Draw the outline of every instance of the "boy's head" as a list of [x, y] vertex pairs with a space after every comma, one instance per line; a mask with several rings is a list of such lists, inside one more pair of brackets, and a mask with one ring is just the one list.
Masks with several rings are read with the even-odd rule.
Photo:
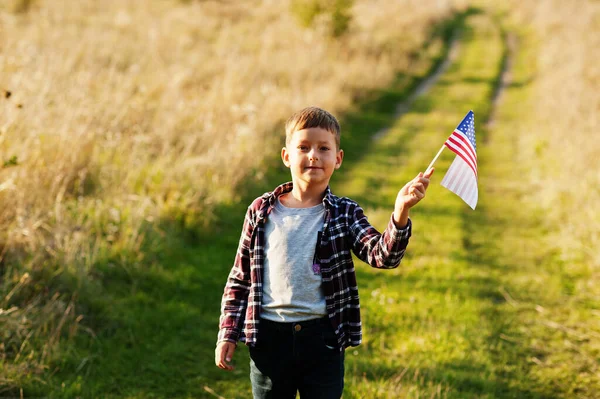
[[285, 126], [286, 136], [286, 146], [288, 146], [295, 131], [311, 128], [321, 128], [328, 131], [334, 135], [336, 146], [336, 150], [340, 150], [340, 143], [341, 131], [339, 123], [335, 117], [332, 114], [325, 110], [317, 107], [307, 107], [293, 114], [287, 121]]
[[341, 166], [344, 153], [340, 148], [340, 125], [334, 116], [325, 110], [315, 107], [308, 107], [294, 114], [286, 123], [286, 146], [282, 148], [281, 156], [284, 163], [291, 171], [293, 183], [306, 187], [312, 186], [324, 188], [328, 183], [334, 171]]

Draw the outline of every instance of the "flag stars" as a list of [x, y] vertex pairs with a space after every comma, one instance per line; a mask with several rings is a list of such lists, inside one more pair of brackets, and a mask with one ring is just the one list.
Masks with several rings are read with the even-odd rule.
[[457, 128], [461, 132], [466, 135], [469, 140], [475, 149], [476, 149], [475, 133], [474, 128], [474, 114], [471, 110], [461, 122]]

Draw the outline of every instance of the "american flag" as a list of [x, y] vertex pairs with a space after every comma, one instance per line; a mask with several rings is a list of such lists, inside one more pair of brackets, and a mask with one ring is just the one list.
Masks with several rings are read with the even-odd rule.
[[445, 146], [455, 153], [456, 157], [442, 180], [441, 185], [445, 187], [460, 197], [474, 210], [478, 200], [478, 194], [477, 179], [478, 181], [476, 146], [474, 124], [474, 115], [473, 111], [469, 111], [462, 121], [446, 141]]

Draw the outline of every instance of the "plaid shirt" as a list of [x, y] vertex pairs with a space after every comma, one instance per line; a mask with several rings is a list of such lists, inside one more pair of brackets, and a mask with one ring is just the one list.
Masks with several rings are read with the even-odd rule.
[[[341, 348], [360, 345], [362, 338], [359, 297], [351, 250], [359, 258], [373, 267], [378, 268], [390, 269], [398, 266], [404, 254], [411, 232], [411, 220], [404, 229], [399, 229], [395, 226], [391, 217], [383, 234], [379, 233], [368, 221], [361, 207], [355, 202], [345, 197], [340, 198], [332, 194], [328, 186], [323, 201], [325, 212], [323, 233], [315, 251], [320, 264], [327, 311], [331, 323], [334, 328]], [[264, 232], [266, 218], [275, 205], [278, 197], [292, 190], [292, 183], [288, 182], [254, 200], [247, 210], [235, 260], [227, 281], [222, 299], [218, 338], [217, 342], [226, 341], [233, 342], [242, 341], [249, 345], [256, 343], [259, 330], [262, 295], [265, 236]]]

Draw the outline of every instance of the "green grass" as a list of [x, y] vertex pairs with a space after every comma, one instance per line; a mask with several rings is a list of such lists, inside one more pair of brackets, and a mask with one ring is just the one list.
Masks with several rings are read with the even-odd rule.
[[[503, 323], [498, 309], [505, 302], [499, 291], [498, 268], [481, 262], [473, 254], [473, 234], [480, 237], [490, 227], [478, 219], [486, 212], [487, 205], [483, 194], [477, 209], [474, 213], [453, 194], [438, 185], [453, 156], [447, 152], [436, 162], [437, 171], [427, 197], [412, 213], [415, 231], [407, 256], [400, 268], [387, 273], [366, 268], [359, 269], [365, 329], [365, 342], [361, 347], [349, 351], [347, 398], [391, 397], [497, 397], [530, 397], [532, 392], [514, 389], [499, 369], [512, 356], [496, 348], [497, 322]], [[427, 166], [447, 136], [469, 109], [474, 109], [479, 128], [489, 112], [489, 104], [502, 64], [503, 46], [499, 30], [486, 15], [474, 12], [462, 33], [459, 60], [430, 92], [416, 103], [364, 159], [354, 165], [343, 181], [345, 192], [366, 206], [372, 222], [383, 227], [389, 216], [396, 193], [403, 184]], [[480, 128], [478, 134], [480, 152], [487, 133]], [[481, 173], [485, 174], [487, 164], [483, 158], [480, 165]]]
[[[574, 288], [585, 281], [586, 275], [573, 277], [574, 266], [565, 267], [544, 244], [543, 216], [527, 198], [527, 186], [518, 178], [526, 173], [521, 165], [513, 125], [527, 115], [523, 106], [528, 92], [523, 82], [530, 80], [531, 66], [525, 57], [517, 58], [512, 73], [515, 84], [508, 88], [495, 129], [487, 132], [484, 124], [506, 55], [501, 29], [490, 16], [473, 13], [463, 34], [460, 60], [428, 95], [420, 99], [382, 141], [369, 149], [369, 154], [352, 165], [350, 172], [340, 179], [343, 192], [368, 205], [367, 213], [375, 224], [384, 228], [398, 187], [426, 167], [447, 135], [470, 107], [476, 114], [480, 176], [480, 200], [476, 211], [472, 211], [454, 195], [437, 185], [454, 156], [447, 152], [436, 164], [438, 169], [427, 197], [413, 212], [415, 232], [405, 260], [399, 269], [389, 272], [359, 268], [366, 341], [360, 348], [348, 350], [346, 398], [444, 397], [449, 398], [523, 398], [598, 397], [600, 387], [598, 375], [598, 325], [593, 321], [599, 305], [590, 298], [573, 295]], [[522, 51], [532, 50], [523, 43]]]
[[[593, 314], [599, 310], [593, 299], [577, 302], [573, 293], [582, 279], [556, 260], [540, 239], [547, 233], [540, 221], [543, 216], [526, 199], [527, 190], [517, 178], [523, 173], [511, 127], [524, 114], [519, 105], [527, 94], [527, 85], [515, 84], [508, 89], [493, 131], [483, 127], [506, 55], [502, 32], [495, 19], [479, 10], [472, 10], [449, 25], [461, 29], [460, 57], [429, 93], [417, 99], [408, 112], [394, 121], [394, 108], [439, 61], [432, 52], [411, 76], [400, 76], [394, 86], [374, 96], [342, 119], [346, 160], [331, 182], [335, 194], [351, 196], [364, 206], [374, 226], [384, 227], [391, 213], [397, 191], [428, 164], [450, 132], [469, 109], [475, 110], [480, 174], [480, 199], [476, 212], [438, 184], [454, 156], [448, 152], [441, 156], [426, 199], [411, 212], [415, 230], [406, 258], [398, 269], [380, 272], [360, 263], [357, 268], [364, 328], [364, 345], [347, 350], [345, 398], [531, 398], [592, 397], [600, 395], [600, 385], [594, 372], [598, 367], [599, 350]], [[249, 199], [289, 178], [287, 170], [274, 159], [265, 178], [244, 187], [234, 203], [220, 205], [215, 212], [213, 230], [191, 232], [168, 220], [158, 223], [164, 238], [145, 249], [151, 264], [132, 269], [110, 261], [98, 265], [96, 289], [82, 298], [91, 318], [82, 322], [92, 330], [78, 334], [74, 341], [67, 341], [42, 380], [33, 380], [25, 388], [25, 396], [128, 398], [250, 398], [247, 349], [241, 344], [235, 356], [236, 370], [230, 374], [216, 368], [213, 361], [221, 293], [235, 253], [245, 208]], [[518, 58], [513, 70], [514, 82], [527, 82], [531, 69], [525, 58]], [[392, 126], [386, 136], [374, 142], [371, 136], [385, 126]]]
[[[63, 398], [89, 397], [130, 398], [214, 397], [213, 391], [225, 397], [250, 397], [247, 348], [239, 344], [236, 356], [237, 369], [232, 373], [223, 372], [214, 365], [214, 348], [218, 324], [220, 298], [235, 252], [245, 209], [251, 199], [281, 182], [289, 179], [289, 171], [275, 158], [265, 162], [266, 175], [261, 179], [249, 179], [233, 202], [219, 204], [209, 219], [215, 221], [212, 231], [182, 225], [181, 217], [160, 221], [147, 232], [147, 240], [141, 251], [143, 258], [133, 263], [132, 254], [123, 257], [113, 254], [94, 265], [93, 280], [79, 296], [80, 310], [87, 316], [81, 324], [90, 328], [76, 336], [74, 341], [66, 341], [52, 362], [47, 376], [31, 380], [23, 389], [26, 396], [48, 395]], [[366, 95], [367, 100], [353, 113], [346, 116], [342, 124], [355, 127], [344, 140], [357, 160], [361, 142], [375, 131], [392, 123], [395, 104], [408, 97], [418, 82], [432, 72], [444, 56], [449, 37], [454, 27], [462, 23], [463, 15], [458, 16], [433, 30], [429, 43], [408, 73], [399, 76], [391, 87]], [[19, 396], [19, 391], [10, 393]]]

